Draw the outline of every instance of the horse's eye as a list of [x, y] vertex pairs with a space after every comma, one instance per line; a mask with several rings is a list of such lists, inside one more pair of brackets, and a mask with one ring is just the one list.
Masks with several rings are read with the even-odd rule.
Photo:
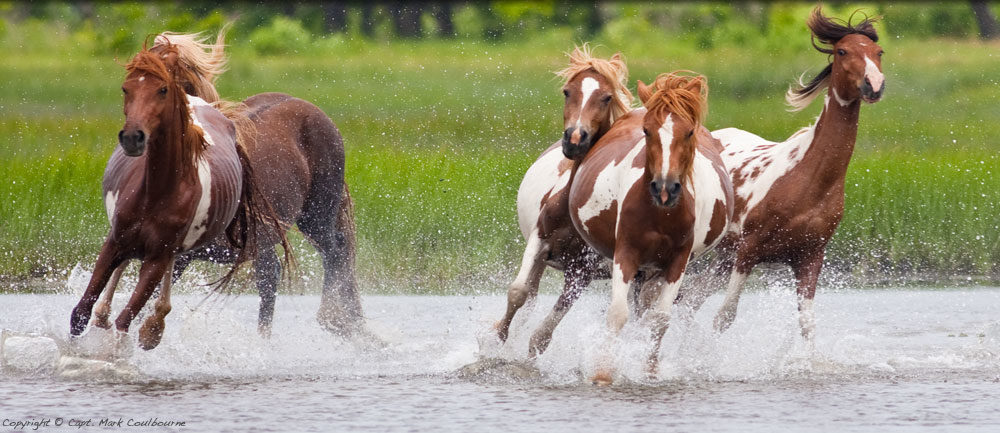
[[877, 55], [879, 56], [877, 57], [882, 57], [884, 53], [884, 51], [879, 51]]
[[607, 95], [603, 98], [602, 99], [602, 104], [607, 104], [611, 101], [612, 97], [611, 95]]
[[837, 54], [841, 56], [846, 55], [846, 51], [842, 49], [838, 49], [837, 52]]
[[127, 94], [128, 93], [126, 89], [123, 86], [121, 89], [123, 93], [123, 94]]
[[648, 136], [649, 134], [647, 129], [645, 128], [644, 127], [642, 131], [645, 136]]
[[167, 88], [165, 87], [163, 87], [158, 90], [159, 94], [164, 95], [167, 93]]
[[568, 98], [569, 96], [569, 91], [565, 89], [563, 91], [564, 96]]
[[692, 130], [688, 132], [687, 137], [687, 138], [691, 138], [693, 136], [694, 130]]

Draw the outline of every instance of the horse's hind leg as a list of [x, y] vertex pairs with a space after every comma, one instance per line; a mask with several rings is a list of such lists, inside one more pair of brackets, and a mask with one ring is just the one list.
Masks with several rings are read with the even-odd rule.
[[113, 297], [123, 272], [128, 264], [127, 260], [116, 268], [100, 299], [94, 309], [94, 318], [93, 325], [100, 328], [106, 329], [110, 329], [111, 325], [109, 321], [111, 310]]
[[555, 329], [581, 294], [584, 288], [588, 286], [593, 279], [590, 270], [585, 267], [574, 264], [566, 267], [564, 275], [564, 289], [552, 310], [532, 336], [529, 343], [529, 356], [533, 358], [542, 353], [547, 349]]
[[266, 244], [259, 246], [258, 255], [254, 263], [255, 277], [260, 298], [261, 298], [258, 321], [258, 331], [261, 335], [266, 337], [270, 335], [276, 297], [277, 287], [281, 272], [281, 266], [277, 258], [274, 245]]
[[330, 188], [321, 188], [316, 191], [311, 192], [302, 215], [297, 222], [300, 231], [314, 244], [321, 256], [324, 269], [324, 281], [320, 308], [317, 313], [317, 321], [328, 331], [342, 335], [352, 335], [364, 330], [364, 322], [363, 311], [354, 272], [356, 239], [352, 204], [347, 187], [343, 183], [339, 194], [332, 194]]

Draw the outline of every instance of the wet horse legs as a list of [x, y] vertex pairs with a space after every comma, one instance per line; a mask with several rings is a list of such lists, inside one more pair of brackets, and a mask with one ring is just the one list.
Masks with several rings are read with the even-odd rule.
[[[164, 272], [162, 278], [162, 286], [159, 296], [156, 301], [153, 314], [145, 319], [139, 331], [139, 342], [141, 347], [145, 350], [150, 350], [156, 347], [161, 341], [165, 325], [165, 317], [171, 310], [170, 295], [172, 283], [172, 276]], [[174, 260], [172, 257], [165, 269], [173, 270]]]
[[256, 283], [260, 298], [260, 303], [258, 321], [258, 332], [265, 337], [270, 335], [274, 311], [278, 281], [281, 273], [281, 268], [273, 245], [259, 246], [258, 256], [254, 262], [254, 270]]
[[515, 281], [509, 286], [507, 307], [505, 315], [496, 325], [498, 336], [501, 341], [506, 341], [511, 323], [518, 310], [525, 304], [528, 299], [537, 296], [538, 286], [545, 267], [542, 257], [548, 252], [549, 246], [539, 236], [536, 228], [528, 238], [528, 243], [523, 254], [521, 266]]
[[120, 256], [120, 250], [109, 238], [104, 244], [96, 262], [92, 276], [85, 292], [71, 314], [70, 327], [70, 334], [77, 337], [83, 333], [90, 319], [93, 307], [100, 295], [101, 290], [105, 288], [114, 270], [124, 261]]
[[[589, 269], [577, 261], [573, 261], [572, 264], [567, 264], [564, 274], [564, 288], [552, 310], [532, 336], [529, 343], [529, 355], [532, 359], [545, 351], [550, 343], [553, 332], [585, 288], [592, 280]], [[535, 286], [537, 292], [537, 282]]]
[[111, 325], [109, 321], [111, 310], [113, 297], [121, 278], [123, 272], [129, 263], [125, 261], [116, 268], [100, 299], [94, 309], [94, 321], [93, 325], [105, 329], [110, 329]]
[[[157, 284], [161, 282], [173, 264], [173, 254], [144, 260], [140, 269], [139, 281], [133, 293], [125, 307], [115, 320], [116, 329], [120, 332], [127, 333], [133, 320], [151, 296]], [[140, 340], [146, 350], [153, 348], [145, 346], [144, 342]], [[164, 306], [169, 307], [169, 299]], [[154, 317], [160, 314], [154, 312]]]

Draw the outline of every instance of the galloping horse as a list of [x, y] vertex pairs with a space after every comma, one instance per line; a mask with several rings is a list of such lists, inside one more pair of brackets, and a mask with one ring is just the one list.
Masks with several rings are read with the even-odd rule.
[[[237, 116], [249, 119], [247, 138], [241, 141], [257, 174], [257, 184], [263, 197], [272, 205], [283, 226], [288, 227], [294, 223], [320, 253], [324, 269], [324, 285], [317, 319], [327, 330], [346, 336], [364, 330], [363, 313], [354, 272], [355, 246], [355, 229], [352, 203], [344, 178], [345, 156], [342, 137], [336, 127], [321, 110], [308, 102], [279, 93], [265, 93], [253, 96], [239, 105], [221, 100], [213, 82], [225, 70], [227, 61], [224, 51], [225, 27], [218, 35], [214, 44], [209, 44], [198, 34], [162, 33], [156, 37], [152, 51], [157, 53], [170, 47], [178, 51], [177, 63], [186, 73], [181, 76], [180, 83], [187, 94], [199, 97]], [[254, 265], [256, 283], [261, 299], [258, 323], [262, 335], [269, 335], [281, 268], [273, 245], [283, 237], [284, 229], [259, 226], [256, 258]], [[217, 263], [233, 262], [241, 252], [218, 237], [207, 244], [177, 257], [172, 279], [177, 280], [193, 259], [208, 260]], [[107, 289], [107, 307], [103, 301], [98, 307], [98, 313], [110, 309], [110, 297], [115, 289], [113, 285]]]
[[[726, 298], [714, 322], [715, 328], [720, 331], [727, 329], [734, 319], [743, 283], [758, 263], [782, 263], [791, 266], [796, 279], [801, 333], [811, 343], [814, 330], [813, 301], [827, 243], [833, 235], [843, 215], [845, 178], [856, 140], [861, 101], [875, 103], [883, 96], [884, 78], [881, 68], [882, 49], [876, 42], [878, 38], [871, 19], [867, 18], [857, 25], [841, 24], [823, 15], [818, 6], [807, 21], [813, 36], [829, 48], [813, 45], [820, 52], [832, 55], [832, 62], [808, 83], [788, 92], [785, 99], [796, 110], [802, 110], [825, 89], [829, 88], [823, 110], [815, 124], [799, 131], [782, 143], [771, 142], [751, 133], [734, 128], [722, 129], [711, 133], [726, 146], [722, 156], [732, 178], [736, 196], [734, 235], [726, 237], [718, 249], [720, 254], [714, 268], [716, 273], [730, 273]], [[695, 307], [705, 298], [694, 301]]]
[[563, 156], [584, 152], [610, 129], [615, 120], [631, 110], [633, 96], [626, 86], [628, 71], [621, 54], [617, 52], [608, 60], [592, 57], [589, 45], [585, 44], [570, 53], [570, 65], [556, 73], [565, 80], [562, 90], [565, 97], [563, 138], [549, 147], [527, 171], [518, 191], [517, 204], [519, 226], [527, 243], [517, 277], [509, 287], [506, 315], [497, 325], [499, 338], [505, 342], [512, 318], [528, 299], [537, 296], [539, 282], [546, 265], [564, 271], [564, 289], [549, 315], [531, 337], [529, 349], [532, 358], [546, 349], [555, 328], [586, 286], [595, 278], [608, 278], [608, 271], [603, 260], [578, 237], [569, 218], [567, 195], [573, 161]]
[[71, 335], [78, 336], [85, 330], [94, 304], [114, 271], [131, 259], [142, 259], [139, 281], [131, 299], [115, 321], [117, 332], [127, 333], [132, 321], [162, 280], [163, 285], [153, 313], [144, 322], [139, 335], [139, 344], [147, 350], [157, 347], [162, 337], [165, 316], [170, 312], [170, 272], [178, 254], [191, 251], [219, 237], [243, 252], [234, 258], [236, 264], [225, 280], [244, 262], [253, 258], [257, 221], [267, 218], [276, 224], [277, 218], [264, 201], [255, 197], [256, 181], [243, 151], [237, 143], [238, 125], [203, 100], [186, 94], [177, 77], [185, 73], [176, 66], [177, 48], [169, 45], [154, 53], [144, 47], [126, 67], [127, 75], [123, 84], [125, 124], [119, 135], [119, 146], [115, 149], [106, 169], [103, 188], [111, 229], [100, 253], [87, 289], [71, 315]]
[[[655, 371], [659, 357], [660, 341], [667, 328], [671, 308], [677, 296], [688, 261], [709, 250], [721, 240], [732, 216], [734, 200], [731, 183], [719, 154], [723, 147], [702, 125], [707, 106], [707, 85], [704, 77], [673, 73], [659, 75], [651, 87], [639, 82], [638, 93], [646, 108], [645, 113], [635, 111], [620, 119], [604, 137], [585, 155], [575, 171], [569, 195], [570, 216], [577, 231], [589, 245], [606, 257], [612, 258], [612, 297], [607, 319], [610, 330], [616, 335], [628, 319], [627, 297], [631, 285], [645, 283], [640, 294], [640, 312], [652, 307], [653, 346], [649, 356], [649, 367]], [[593, 378], [598, 383], [611, 382], [610, 374], [604, 365]]]

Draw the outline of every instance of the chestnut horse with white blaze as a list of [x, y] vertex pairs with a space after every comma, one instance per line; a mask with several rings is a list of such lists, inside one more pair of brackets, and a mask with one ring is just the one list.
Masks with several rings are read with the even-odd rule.
[[527, 243], [517, 277], [509, 287], [506, 315], [497, 325], [499, 339], [505, 341], [514, 316], [529, 298], [534, 299], [537, 294], [539, 282], [546, 265], [564, 271], [564, 289], [553, 308], [540, 327], [532, 334], [528, 351], [532, 357], [543, 352], [549, 344], [553, 331], [586, 286], [595, 278], [608, 278], [607, 262], [583, 242], [574, 229], [568, 213], [568, 194], [570, 177], [574, 161], [563, 156], [584, 152], [610, 129], [612, 124], [631, 109], [633, 98], [626, 86], [628, 71], [621, 54], [617, 53], [607, 59], [593, 57], [589, 45], [585, 44], [570, 53], [570, 65], [556, 74], [566, 80], [561, 90], [565, 97], [563, 138], [550, 146], [526, 172], [517, 194], [517, 207], [519, 226]]
[[[241, 121], [243, 136], [239, 141], [256, 173], [261, 196], [270, 203], [284, 228], [258, 226], [254, 266], [256, 285], [261, 299], [258, 322], [260, 334], [269, 335], [271, 327], [278, 283], [283, 270], [275, 252], [275, 244], [293, 223], [320, 253], [324, 269], [323, 292], [317, 318], [321, 325], [329, 331], [344, 335], [366, 332], [354, 270], [355, 246], [355, 230], [352, 201], [344, 178], [345, 154], [342, 137], [334, 124], [321, 110], [311, 103], [281, 93], [265, 93], [253, 96], [242, 103], [232, 103], [221, 99], [214, 85], [218, 76], [226, 70], [227, 60], [224, 50], [225, 27], [211, 44], [200, 35], [166, 32], [157, 35], [152, 51], [159, 52], [169, 46], [178, 51], [177, 62], [181, 72], [177, 80], [188, 94], [204, 99]], [[233, 262], [242, 252], [220, 236], [200, 247], [178, 256], [173, 271], [173, 281], [177, 280], [194, 259], [223, 263]], [[98, 320], [108, 312], [115, 287], [111, 284], [95, 311]]]
[[[612, 259], [612, 297], [606, 320], [612, 335], [617, 335], [628, 319], [627, 296], [632, 285], [645, 283], [640, 294], [640, 313], [649, 309], [652, 326], [653, 346], [649, 354], [649, 368], [655, 372], [658, 365], [660, 342], [667, 328], [672, 306], [678, 294], [687, 262], [712, 248], [722, 239], [733, 212], [733, 193], [730, 180], [719, 154], [723, 147], [702, 125], [707, 108], [707, 85], [704, 77], [672, 73], [659, 75], [651, 87], [639, 82], [638, 93], [646, 108], [645, 113], [637, 110], [620, 119], [585, 155], [575, 171], [569, 195], [570, 216], [575, 227], [586, 242], [603, 255]], [[599, 383], [611, 382], [609, 367], [603, 364], [593, 379]]]
[[[788, 92], [786, 99], [795, 110], [803, 109], [824, 90], [828, 89], [822, 112], [815, 124], [799, 131], [782, 143], [771, 142], [751, 133], [733, 127], [712, 132], [725, 146], [722, 156], [732, 178], [736, 196], [733, 234], [722, 241], [714, 272], [730, 274], [726, 297], [714, 323], [717, 330], [724, 331], [734, 320], [743, 283], [758, 263], [781, 263], [791, 266], [796, 279], [801, 333], [811, 343], [814, 330], [813, 301], [826, 247], [843, 216], [845, 178], [856, 140], [861, 102], [875, 103], [883, 96], [884, 78], [881, 68], [882, 49], [877, 43], [878, 37], [869, 17], [856, 25], [829, 19], [818, 6], [807, 21], [813, 35], [824, 47], [813, 45], [817, 50], [832, 55], [832, 61], [810, 82]], [[694, 302], [695, 307], [703, 301], [703, 297]]]
[[[278, 222], [262, 197], [255, 197], [256, 184], [245, 153], [238, 143], [238, 125], [203, 100], [186, 94], [177, 77], [184, 73], [177, 65], [178, 49], [168, 46], [156, 53], [143, 48], [126, 67], [127, 75], [123, 84], [125, 123], [105, 173], [103, 188], [111, 229], [100, 253], [87, 289], [71, 315], [71, 335], [80, 335], [86, 329], [93, 305], [115, 271], [133, 258], [142, 261], [138, 284], [126, 306], [115, 321], [116, 330], [122, 335], [128, 332], [131, 323], [161, 281], [163, 285], [153, 313], [144, 321], [139, 334], [140, 347], [147, 350], [157, 347], [162, 337], [165, 316], [170, 312], [170, 272], [178, 255], [197, 248], [219, 237], [246, 252], [235, 258], [236, 265], [222, 281], [227, 281], [239, 265], [253, 258], [256, 223], [268, 219], [274, 225]], [[105, 314], [103, 326], [108, 327]]]

